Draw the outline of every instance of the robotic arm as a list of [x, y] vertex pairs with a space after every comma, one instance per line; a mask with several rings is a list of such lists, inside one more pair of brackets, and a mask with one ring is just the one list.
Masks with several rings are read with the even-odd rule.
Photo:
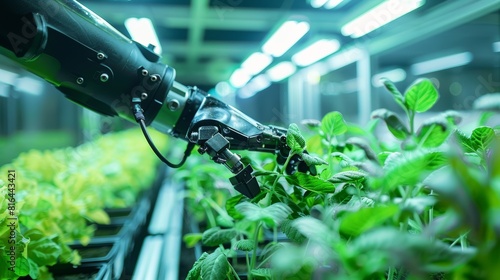
[[[230, 179], [235, 189], [249, 197], [255, 197], [260, 191], [251, 166], [244, 166], [239, 156], [229, 150], [246, 150], [275, 153], [279, 163], [283, 163], [291, 150], [286, 144], [286, 130], [279, 127], [262, 125], [236, 109], [214, 98], [195, 87], [187, 87], [175, 81], [175, 70], [159, 62], [160, 57], [153, 52], [154, 45], [146, 47], [132, 41], [117, 31], [101, 18], [74, 0], [1, 0], [0, 9], [0, 53], [17, 62], [24, 68], [51, 83], [69, 99], [87, 108], [104, 115], [121, 117], [139, 123], [148, 141], [157, 155], [171, 167], [180, 167], [195, 145], [199, 145], [199, 153], [206, 153], [216, 162], [225, 165], [235, 176]], [[146, 129], [149, 125], [165, 133], [186, 140], [188, 144], [184, 158], [179, 164], [172, 164], [161, 155], [148, 136]], [[296, 159], [293, 164], [300, 169], [309, 170], [303, 161]]]

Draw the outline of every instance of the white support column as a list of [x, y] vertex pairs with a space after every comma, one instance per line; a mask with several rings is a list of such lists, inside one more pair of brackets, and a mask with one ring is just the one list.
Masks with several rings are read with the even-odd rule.
[[288, 115], [290, 123], [299, 123], [304, 117], [304, 102], [303, 98], [304, 96], [303, 83], [302, 78], [298, 75], [292, 75], [288, 80]]
[[370, 56], [369, 52], [365, 49], [361, 49], [360, 58], [357, 62], [357, 66], [358, 102], [358, 124], [362, 125], [366, 124], [369, 120], [372, 108], [371, 91], [371, 65]]

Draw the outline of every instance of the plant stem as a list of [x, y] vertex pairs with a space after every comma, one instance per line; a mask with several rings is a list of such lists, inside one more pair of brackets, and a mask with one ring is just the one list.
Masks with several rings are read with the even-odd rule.
[[254, 234], [254, 248], [252, 252], [251, 260], [250, 265], [248, 268], [248, 280], [252, 280], [252, 278], [251, 271], [254, 269], [256, 261], [258, 244], [258, 239], [260, 230], [262, 226], [263, 225], [259, 222]]
[[410, 134], [413, 135], [414, 133], [414, 122], [415, 112], [410, 110], [408, 116], [409, 116], [410, 128]]
[[388, 276], [387, 280], [394, 280], [394, 268], [392, 267], [390, 267], [388, 271]]

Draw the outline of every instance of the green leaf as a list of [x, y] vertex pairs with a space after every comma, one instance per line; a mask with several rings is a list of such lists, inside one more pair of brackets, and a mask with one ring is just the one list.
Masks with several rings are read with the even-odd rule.
[[409, 87], [405, 93], [405, 104], [407, 108], [415, 112], [424, 112], [428, 110], [435, 104], [439, 97], [439, 94], [432, 82], [428, 79], [418, 79]]
[[397, 104], [398, 104], [404, 109], [406, 109], [404, 102], [404, 98], [400, 91], [397, 89], [393, 82], [385, 78], [382, 78], [381, 80], [386, 89], [391, 93], [393, 97]]
[[255, 245], [253, 241], [249, 240], [241, 240], [237, 241], [235, 246], [237, 250], [246, 251], [252, 251], [255, 247]]
[[56, 264], [60, 255], [62, 251], [60, 246], [50, 239], [45, 237], [39, 240], [33, 240], [29, 242], [28, 249], [28, 256], [40, 266], [51, 265]]
[[355, 182], [364, 180], [367, 175], [366, 173], [358, 171], [344, 171], [338, 173], [331, 177], [328, 181], [334, 183], [340, 183]]
[[188, 233], [183, 236], [183, 240], [186, 245], [187, 248], [192, 248], [201, 240], [203, 235], [200, 233]]
[[347, 126], [343, 117], [341, 113], [339, 112], [334, 111], [329, 113], [324, 116], [321, 122], [321, 128], [323, 132], [327, 135], [334, 136], [344, 134], [347, 130]]
[[476, 151], [486, 151], [492, 141], [495, 137], [495, 133], [493, 129], [492, 128], [483, 126], [484, 127], [479, 127], [473, 130], [471, 136], [471, 142], [473, 146]]
[[290, 176], [289, 176], [297, 181], [298, 186], [304, 189], [315, 192], [320, 193], [331, 193], [335, 192], [335, 188], [334, 184], [328, 181], [322, 179], [305, 173], [297, 172], [296, 173]]
[[414, 185], [417, 183], [422, 181], [430, 172], [439, 168], [447, 163], [447, 158], [444, 152], [424, 150], [417, 151], [402, 153], [394, 153], [386, 159], [384, 170], [384, 176], [380, 178], [372, 178], [375, 187], [383, 187], [387, 191], [391, 190], [400, 185]]
[[239, 220], [243, 218], [243, 215], [236, 210], [235, 207], [244, 197], [242, 194], [238, 194], [240, 195], [237, 195], [228, 199], [227, 199], [225, 207], [228, 214], [233, 218], [237, 220]]
[[305, 147], [306, 142], [304, 137], [302, 135], [297, 125], [293, 123], [291, 124], [290, 124], [287, 132], [286, 139], [287, 145], [290, 147], [292, 152], [298, 153], [302, 152]]
[[39, 275], [40, 277], [40, 272], [39, 267], [33, 260], [29, 259], [28, 260], [28, 261], [30, 269], [29, 276], [33, 279], [38, 279]]
[[460, 145], [463, 149], [465, 153], [475, 152], [474, 144], [473, 143], [469, 136], [468, 136], [463, 132], [461, 130], [457, 129], [455, 132], [454, 136], [455, 136]]
[[253, 269], [251, 272], [252, 276], [256, 279], [272, 279], [272, 269], [268, 268], [260, 268], [256, 269]]
[[201, 274], [200, 272], [201, 278], [198, 279], [211, 280], [227, 280], [227, 275], [230, 271], [230, 266], [227, 260], [227, 258], [219, 247], [214, 252], [208, 255], [201, 264]]
[[264, 208], [262, 208], [257, 205], [247, 202], [243, 202], [237, 205], [236, 204], [236, 209], [242, 213], [245, 217], [247, 219], [255, 222], [259, 221], [264, 222], [267, 226], [271, 227], [279, 225], [283, 221], [293, 212], [290, 207], [283, 203], [276, 203]]
[[351, 235], [356, 236], [361, 234], [364, 232], [383, 224], [387, 220], [394, 216], [398, 213], [399, 209], [396, 205], [386, 205], [369, 208], [362, 208], [355, 212], [350, 212], [346, 213], [341, 217], [340, 230], [342, 233]]
[[319, 220], [309, 216], [305, 216], [307, 217], [302, 217], [297, 219], [292, 222], [292, 226], [297, 229], [300, 233], [308, 239], [317, 242], [321, 244], [327, 244], [331, 241], [332, 235], [331, 231], [326, 224]]
[[442, 122], [428, 123], [423, 124], [417, 133], [417, 141], [422, 147], [429, 148], [437, 147], [441, 145], [446, 140], [450, 133], [447, 129], [447, 124]]
[[369, 145], [363, 138], [357, 137], [350, 137], [346, 142], [346, 144], [352, 145], [357, 147], [362, 150], [363, 150], [367, 158], [373, 161], [378, 162], [378, 159], [375, 153]]
[[221, 244], [228, 243], [234, 238], [235, 238], [238, 233], [236, 230], [232, 229], [222, 229], [218, 227], [213, 227], [203, 232], [202, 239], [203, 244], [207, 245], [208, 246], [217, 246]]
[[302, 153], [301, 156], [304, 161], [308, 166], [317, 165], [327, 165], [328, 163], [319, 157], [311, 155], [306, 153]]
[[186, 280], [199, 280], [200, 278], [200, 276], [202, 264], [209, 254], [206, 252], [204, 252], [200, 257], [193, 265], [186, 278]]
[[98, 224], [109, 224], [110, 222], [110, 218], [108, 214], [102, 209], [97, 209], [90, 212], [87, 212], [85, 215], [86, 218], [92, 222], [94, 222]]
[[298, 244], [302, 244], [306, 239], [297, 229], [297, 228], [293, 226], [293, 220], [285, 220], [280, 226], [280, 230], [292, 241]]
[[381, 119], [385, 122], [388, 129], [395, 137], [401, 140], [403, 140], [410, 134], [408, 129], [407, 128], [395, 113], [390, 111], [386, 109], [378, 109], [374, 111], [373, 111], [371, 115], [371, 118], [376, 118]]
[[[24, 257], [19, 257], [16, 259], [16, 263], [14, 271], [17, 276], [26, 276], [30, 274], [31, 268], [29, 260]], [[2, 266], [4, 265], [3, 263]]]

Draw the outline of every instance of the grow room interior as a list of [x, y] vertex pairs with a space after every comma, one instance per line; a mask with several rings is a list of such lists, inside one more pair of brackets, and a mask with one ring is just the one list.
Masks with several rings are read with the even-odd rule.
[[[340, 185], [360, 189], [372, 203], [356, 207], [349, 214], [370, 208], [380, 220], [369, 220], [367, 230], [350, 230], [340, 221], [340, 239], [355, 243], [384, 226], [417, 235], [432, 227], [432, 213], [451, 216], [438, 198], [439, 186], [429, 191], [424, 179], [435, 178], [438, 166], [426, 169], [425, 177], [399, 184], [382, 180], [360, 165], [347, 166], [347, 162], [361, 162], [369, 157], [368, 148], [348, 137], [366, 138], [383, 172], [389, 172], [383, 161], [429, 148], [447, 155], [457, 151], [453, 143], [458, 130], [463, 143], [471, 143], [463, 154], [478, 154], [471, 164], [478, 164], [479, 182], [496, 186], [497, 201], [491, 209], [500, 210], [500, 162], [491, 155], [500, 156], [495, 144], [500, 134], [500, 1], [483, 0], [157, 0], [80, 0], [80, 4], [96, 14], [125, 36], [146, 46], [152, 44], [162, 63], [175, 69], [175, 82], [187, 86], [195, 86], [261, 124], [284, 127], [288, 146], [296, 145], [279, 165], [274, 154], [231, 149], [257, 172], [256, 179], [267, 194], [252, 200], [240, 195], [230, 183], [231, 171], [195, 148], [182, 168], [169, 168], [158, 159], [135, 122], [96, 113], [69, 100], [54, 86], [6, 56], [7, 50], [0, 45], [0, 250], [0, 279], [66, 279], [70, 275], [84, 275], [82, 279], [186, 279], [239, 279], [339, 279], [420, 279], [426, 273], [441, 273], [439, 279], [468, 279], [471, 274], [483, 279], [500, 279], [493, 260], [486, 264], [474, 252], [490, 253], [477, 241], [487, 229], [475, 231], [465, 223], [458, 234], [439, 240], [453, 248], [458, 244], [470, 251], [448, 261], [455, 264], [404, 270], [402, 264], [355, 266], [332, 245], [332, 252], [318, 249], [322, 243], [307, 231], [305, 216], [323, 222], [318, 228], [327, 240], [337, 224], [324, 221], [329, 209], [344, 203], [331, 199], [341, 195]], [[257, 244], [280, 243], [282, 239], [296, 250], [313, 257], [311, 263], [301, 263], [296, 273], [284, 274], [287, 262], [275, 263], [276, 254], [254, 249]], [[309, 171], [317, 184], [330, 182], [339, 192], [309, 189], [299, 176], [281, 171], [283, 163], [292, 164], [292, 154], [303, 155], [317, 159], [313, 165], [319, 174]], [[182, 157], [187, 141], [148, 127], [154, 142], [163, 155], [176, 164]], [[405, 200], [412, 195], [425, 198], [407, 218], [381, 198], [393, 201]], [[77, 1], [52, 1], [38, 3], [40, 11], [48, 13], [50, 7], [75, 7]], [[499, 221], [495, 220], [488, 239], [492, 248], [500, 249]], [[308, 247], [290, 237], [290, 231], [283, 230], [285, 223], [307, 239]], [[346, 181], [336, 178], [336, 172], [358, 171], [361, 177]], [[13, 233], [18, 252], [11, 265], [8, 245]], [[431, 144], [427, 141], [437, 125], [442, 127], [442, 139]], [[381, 184], [394, 184], [394, 192], [381, 194]], [[482, 212], [475, 200], [467, 212]], [[248, 268], [242, 269], [233, 262], [241, 257]], [[17, 219], [15, 230], [8, 228], [9, 217]], [[209, 258], [220, 260], [224, 260], [207, 267]], [[258, 241], [247, 249], [242, 241]], [[478, 194], [472, 191], [464, 195], [477, 198]], [[276, 184], [287, 194], [278, 195]], [[438, 117], [445, 121], [429, 126]], [[222, 237], [222, 245], [212, 241]], [[16, 202], [8, 204], [9, 194]], [[211, 229], [221, 230], [218, 237]]]

